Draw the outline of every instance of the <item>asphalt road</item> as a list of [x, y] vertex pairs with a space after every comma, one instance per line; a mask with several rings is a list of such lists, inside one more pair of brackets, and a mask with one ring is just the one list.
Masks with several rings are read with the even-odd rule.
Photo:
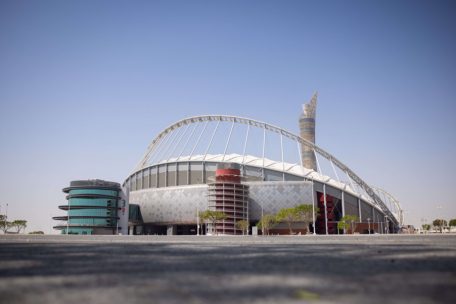
[[405, 236], [401, 235], [320, 236], [244, 237], [201, 237], [131, 236], [20, 236], [0, 235], [0, 303], [79, 303], [257, 303], [456, 303], [456, 235]]

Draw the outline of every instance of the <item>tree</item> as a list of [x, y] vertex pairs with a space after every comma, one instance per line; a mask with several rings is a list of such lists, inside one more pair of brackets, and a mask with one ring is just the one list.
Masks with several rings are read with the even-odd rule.
[[12, 226], [12, 223], [7, 221], [7, 219], [5, 215], [0, 215], [0, 230], [2, 230], [5, 235]]
[[434, 227], [439, 229], [441, 233], [443, 233], [443, 229], [446, 225], [447, 227], [447, 221], [443, 219], [435, 219], [432, 223]]
[[240, 220], [236, 222], [236, 228], [240, 230], [241, 230], [243, 235], [247, 232], [248, 234], [249, 225], [249, 221], [245, 220]]
[[269, 235], [269, 229], [271, 229], [276, 223], [276, 217], [273, 215], [269, 214], [265, 214], [260, 220], [257, 224], [257, 227], [261, 230], [262, 230], [263, 235]]
[[427, 224], [423, 224], [422, 227], [423, 230], [425, 231], [429, 231], [431, 229], [431, 225]]
[[348, 230], [350, 227], [350, 223], [346, 222], [346, 221], [341, 219], [337, 224], [337, 229], [340, 230]]
[[337, 228], [341, 230], [346, 230], [350, 229], [351, 233], [352, 234], [353, 234], [356, 228], [356, 222], [360, 221], [359, 220], [357, 216], [353, 215], [344, 215], [340, 220], [337, 225]]
[[200, 218], [204, 223], [204, 221], [208, 221], [211, 223], [213, 232], [217, 235], [216, 223], [227, 218], [227, 216], [224, 212], [220, 211], [218, 211], [207, 210], [199, 213]]
[[14, 220], [11, 224], [11, 226], [15, 228], [17, 233], [19, 234], [21, 230], [26, 228], [27, 221], [23, 220]]
[[302, 204], [295, 207], [293, 208], [296, 210], [298, 217], [298, 221], [300, 221], [304, 222], [305, 229], [305, 233], [307, 233], [308, 229], [310, 223], [313, 222], [314, 217], [316, 217], [318, 212], [318, 208], [313, 208], [313, 206], [309, 204]]
[[297, 209], [295, 208], [283, 208], [277, 213], [276, 218], [277, 222], [286, 222], [288, 226], [290, 235], [293, 234], [292, 225], [295, 222], [299, 221], [300, 216]]
[[451, 228], [456, 226], [456, 219], [452, 219], [449, 221], [449, 226], [451, 231]]

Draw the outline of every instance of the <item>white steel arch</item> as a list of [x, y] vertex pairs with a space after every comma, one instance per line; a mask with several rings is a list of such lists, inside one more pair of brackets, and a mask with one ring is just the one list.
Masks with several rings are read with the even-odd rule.
[[[343, 172], [353, 181], [360, 186], [373, 201], [388, 217], [395, 225], [399, 225], [400, 221], [389, 209], [384, 202], [371, 186], [363, 180], [347, 166], [340, 161], [334, 156], [328, 152], [314, 144], [299, 136], [281, 128], [270, 124], [252, 119], [242, 117], [226, 115], [203, 115], [183, 119], [167, 127], [155, 137], [149, 145], [143, 157], [136, 167], [133, 173], [138, 171], [146, 167], [150, 158], [155, 150], [160, 144], [163, 139], [171, 132], [183, 126], [187, 126], [194, 123], [211, 122], [231, 122], [234, 124], [243, 124], [260, 128], [266, 131], [274, 132], [286, 137], [300, 144], [308, 146], [321, 156], [328, 160], [331, 164], [336, 166]], [[398, 200], [391, 200], [394, 202]]]
[[402, 208], [399, 201], [392, 195], [385, 190], [378, 187], [374, 186], [371, 185], [371, 188], [378, 194], [383, 196], [388, 200], [390, 204], [392, 204], [397, 214], [396, 218], [398, 219], [400, 225], [404, 225], [404, 217]]

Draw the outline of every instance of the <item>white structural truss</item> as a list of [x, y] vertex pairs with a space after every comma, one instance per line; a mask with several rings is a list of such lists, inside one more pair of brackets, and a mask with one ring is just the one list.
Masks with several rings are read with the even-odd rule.
[[400, 225], [404, 225], [404, 216], [403, 211], [400, 204], [398, 200], [389, 193], [386, 191], [380, 188], [371, 185], [371, 188], [379, 195], [395, 216], [398, 220]]
[[[197, 156], [192, 155], [198, 145], [202, 145], [201, 140], [204, 134], [208, 134], [208, 144], [204, 150], [203, 155], [198, 155], [198, 159], [204, 161], [214, 160], [214, 156], [208, 153], [221, 123], [229, 123], [229, 132], [225, 138], [225, 142], [222, 151], [217, 160], [224, 162], [235, 160], [241, 164], [246, 164], [260, 163], [263, 168], [272, 167], [279, 168], [283, 172], [299, 171], [305, 178], [324, 180], [319, 163], [317, 172], [303, 168], [301, 164], [285, 163], [284, 158], [284, 152], [283, 139], [286, 138], [296, 143], [296, 147], [299, 153], [301, 145], [307, 146], [314, 151], [318, 164], [322, 157], [327, 160], [335, 174], [334, 182], [344, 183], [358, 193], [358, 196], [366, 195], [373, 205], [377, 206], [396, 225], [402, 225], [402, 210], [398, 201], [392, 196], [383, 190], [370, 186], [347, 166], [325, 150], [297, 135], [283, 129], [267, 123], [242, 117], [223, 115], [205, 115], [183, 119], [171, 125], [162, 131], [149, 145], [145, 154], [133, 172], [136, 172], [151, 165], [168, 161], [172, 158], [178, 161], [185, 158], [191, 159]], [[281, 141], [276, 145], [280, 147], [280, 161], [272, 161], [265, 158], [266, 132], [278, 133]], [[254, 126], [262, 130], [262, 157], [254, 157], [246, 154], [246, 146]], [[228, 147], [233, 140], [232, 135], [234, 126], [239, 124], [247, 125], [244, 137], [241, 141], [243, 145], [242, 154], [227, 154]], [[342, 182], [336, 168], [348, 178], [347, 182]], [[212, 130], [207, 125], [211, 123], [216, 124]], [[394, 208], [394, 213], [388, 208], [388, 204]], [[201, 131], [197, 131], [198, 126], [202, 125]], [[326, 182], [333, 180], [328, 176]], [[189, 154], [184, 153], [188, 147]]]

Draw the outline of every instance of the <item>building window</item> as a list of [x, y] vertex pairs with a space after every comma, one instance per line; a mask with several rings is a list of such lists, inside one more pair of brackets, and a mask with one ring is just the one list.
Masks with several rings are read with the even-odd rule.
[[202, 184], [203, 182], [203, 164], [201, 163], [190, 163], [190, 184]]
[[188, 183], [188, 174], [189, 164], [185, 162], [186, 163], [179, 163], [178, 166], [178, 185], [187, 185]]
[[167, 186], [176, 186], [176, 180], [177, 176], [176, 167], [177, 167], [176, 163], [171, 163], [173, 164], [168, 164], [167, 171]]
[[166, 165], [160, 165], [158, 168], [158, 187], [166, 187]]

